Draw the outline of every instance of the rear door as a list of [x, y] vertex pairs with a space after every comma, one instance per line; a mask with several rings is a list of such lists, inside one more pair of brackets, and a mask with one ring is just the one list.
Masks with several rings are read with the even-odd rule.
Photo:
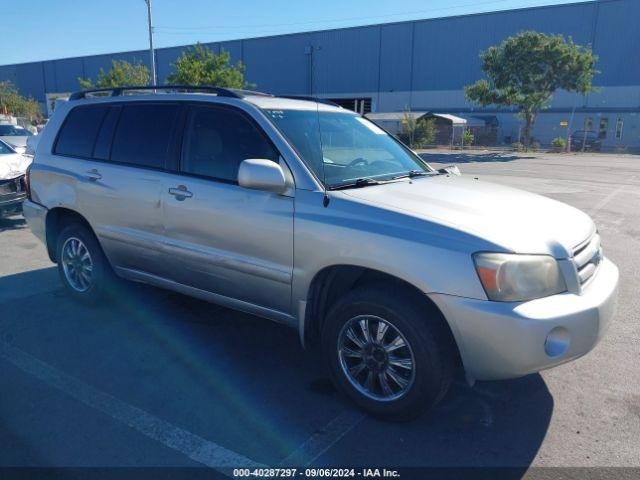
[[236, 108], [206, 104], [191, 105], [186, 117], [181, 150], [180, 173], [168, 177], [169, 188], [164, 192], [165, 224], [169, 259], [173, 263], [172, 278], [179, 283], [278, 312], [290, 313], [292, 271], [293, 267], [293, 228], [294, 198], [290, 196], [243, 188], [238, 185], [237, 176], [240, 163], [245, 159], [258, 158], [280, 162], [279, 153], [259, 126], [244, 112]]
[[[162, 219], [161, 195], [164, 190], [163, 175], [172, 152], [176, 124], [181, 107], [174, 103], [125, 102], [118, 104], [81, 106], [74, 108], [65, 122], [56, 145], [56, 153], [66, 155], [77, 176], [77, 207], [94, 229], [109, 259], [114, 267], [161, 275]], [[78, 145], [72, 149], [73, 142], [66, 142], [66, 129], [75, 130]]]

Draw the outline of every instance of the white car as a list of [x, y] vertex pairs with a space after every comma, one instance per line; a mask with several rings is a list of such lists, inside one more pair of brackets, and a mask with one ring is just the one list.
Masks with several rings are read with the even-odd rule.
[[27, 142], [28, 138], [34, 136], [34, 134], [28, 130], [18, 125], [7, 124], [0, 124], [0, 139], [6, 143], [18, 153], [25, 153], [27, 146]]
[[22, 212], [22, 204], [26, 196], [25, 179], [26, 171], [32, 160], [18, 152], [5, 142], [0, 140], [0, 219], [9, 216]]

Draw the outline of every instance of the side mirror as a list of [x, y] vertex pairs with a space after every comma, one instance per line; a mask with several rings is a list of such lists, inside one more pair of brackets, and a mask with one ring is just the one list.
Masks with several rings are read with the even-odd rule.
[[439, 173], [444, 174], [449, 174], [459, 176], [461, 175], [461, 172], [457, 165], [448, 165], [437, 170]]
[[280, 194], [285, 192], [287, 188], [284, 171], [280, 165], [270, 160], [264, 159], [248, 159], [241, 162], [238, 173], [238, 184], [245, 188], [267, 191]]

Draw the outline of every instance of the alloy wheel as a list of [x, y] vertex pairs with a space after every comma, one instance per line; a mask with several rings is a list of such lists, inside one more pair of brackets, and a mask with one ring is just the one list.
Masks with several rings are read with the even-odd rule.
[[64, 243], [62, 249], [62, 256], [61, 260], [64, 274], [67, 281], [72, 288], [78, 292], [85, 292], [91, 288], [93, 277], [93, 262], [89, 251], [85, 244], [78, 237], [69, 237]]
[[349, 382], [361, 393], [369, 398], [379, 401], [393, 401], [403, 396], [410, 390], [415, 378], [415, 361], [413, 352], [409, 343], [402, 333], [389, 322], [380, 317], [369, 315], [360, 315], [348, 320], [342, 328], [338, 337], [338, 353], [341, 367]]

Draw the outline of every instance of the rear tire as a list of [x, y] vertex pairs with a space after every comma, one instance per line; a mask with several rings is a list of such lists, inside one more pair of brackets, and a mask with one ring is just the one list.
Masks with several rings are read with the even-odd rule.
[[445, 395], [452, 381], [454, 372], [455, 358], [449, 335], [439, 312], [400, 286], [373, 284], [359, 287], [345, 295], [330, 311], [323, 326], [322, 335], [323, 354], [336, 387], [348, 396], [361, 408], [373, 416], [391, 420], [408, 420], [435, 406]]
[[56, 255], [59, 275], [66, 290], [72, 297], [86, 304], [95, 304], [100, 301], [114, 284], [114, 276], [101, 248], [93, 233], [85, 226], [79, 223], [74, 223], [63, 228], [58, 236], [56, 248]]

